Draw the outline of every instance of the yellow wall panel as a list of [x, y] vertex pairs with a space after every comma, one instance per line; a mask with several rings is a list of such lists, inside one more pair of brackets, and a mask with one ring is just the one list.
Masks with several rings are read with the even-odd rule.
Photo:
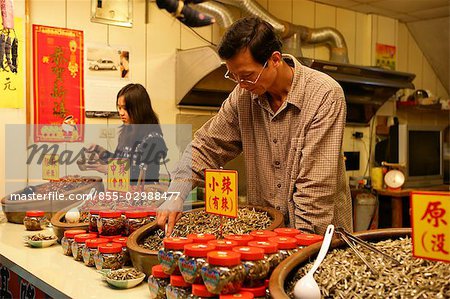
[[423, 63], [422, 84], [422, 88], [425, 89], [432, 91], [433, 95], [436, 92], [437, 88], [437, 78], [431, 66], [425, 57], [424, 57], [422, 61]]
[[444, 99], [450, 99], [449, 94], [445, 88], [440, 80], [437, 80], [436, 95], [436, 96], [440, 97]]
[[147, 34], [146, 38], [148, 42], [147, 46], [149, 53], [155, 54], [156, 53], [169, 53], [180, 47], [180, 30], [181, 25], [179, 21], [174, 18], [165, 10], [161, 10], [157, 7], [155, 3], [150, 3], [149, 16], [149, 22], [147, 25]]
[[268, 2], [268, 9], [271, 14], [280, 19], [285, 21], [292, 22], [292, 1], [290, 0], [273, 0]]
[[355, 36], [355, 58], [354, 63], [360, 65], [372, 65], [371, 60], [371, 42], [372, 20], [372, 16], [365, 14], [360, 13], [356, 13]]
[[[336, 28], [336, 8], [331, 6], [325, 5], [316, 2], [315, 17], [315, 28], [327, 27], [331, 27]], [[315, 59], [329, 60], [330, 55], [329, 50], [326, 46], [315, 46]]]
[[408, 72], [416, 74], [416, 77], [413, 82], [415, 86], [416, 89], [421, 88], [422, 88], [422, 65], [423, 55], [415, 41], [409, 33], [408, 34], [408, 66], [407, 70]]
[[208, 26], [197, 28], [190, 28], [184, 25], [181, 25], [181, 29], [180, 46], [181, 49], [189, 49], [209, 45], [211, 44], [207, 41], [212, 41], [212, 26]]
[[[305, 0], [298, 0], [293, 2], [293, 23], [299, 25], [305, 26], [311, 28], [315, 28], [315, 5], [313, 2]], [[310, 46], [305, 45], [302, 49], [302, 53], [304, 57], [314, 58], [314, 46], [308, 45]]]
[[382, 16], [378, 16], [377, 28], [378, 32], [377, 37], [377, 43], [379, 43], [389, 45], [396, 46], [396, 39], [397, 25], [398, 21], [394, 19]]
[[356, 13], [352, 11], [345, 9], [337, 8], [336, 13], [336, 29], [344, 36], [346, 43], [348, 49], [349, 63], [355, 64], [356, 57], [355, 52], [356, 54], [356, 36], [355, 32], [356, 22]]
[[396, 68], [397, 71], [401, 71], [406, 72], [408, 69], [408, 33], [409, 35], [408, 29], [404, 23], [399, 23], [398, 27], [397, 42]]

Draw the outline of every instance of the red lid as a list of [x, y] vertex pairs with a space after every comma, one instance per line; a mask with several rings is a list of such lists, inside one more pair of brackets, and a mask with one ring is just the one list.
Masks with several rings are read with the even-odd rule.
[[236, 241], [228, 240], [211, 240], [213, 241], [208, 241], [207, 244], [215, 246], [215, 249], [218, 250], [230, 250], [234, 247], [239, 245], [238, 244]]
[[219, 299], [232, 299], [236, 298], [245, 299], [253, 299], [254, 297], [254, 295], [250, 292], [245, 292], [241, 291], [238, 293], [225, 295], [221, 295], [220, 294]]
[[26, 211], [26, 216], [33, 217], [40, 217], [45, 215], [45, 212], [43, 211], [33, 210], [35, 211]]
[[192, 243], [192, 240], [184, 237], [168, 237], [163, 239], [164, 248], [166, 249], [173, 250], [182, 250], [184, 249], [184, 245], [191, 243]]
[[198, 234], [188, 234], [187, 237], [188, 239], [192, 239], [194, 243], [206, 243], [211, 240], [215, 240], [216, 238], [215, 236], [211, 234], [206, 234], [200, 233]]
[[95, 233], [87, 233], [83, 234], [78, 234], [74, 236], [74, 241], [78, 243], [83, 243], [87, 241], [85, 240], [97, 238], [97, 234]]
[[239, 247], [234, 247], [232, 250], [241, 254], [241, 260], [248, 261], [252, 261], [264, 259], [264, 250], [260, 248], [247, 246], [237, 246]]
[[98, 237], [105, 238], [109, 241], [107, 242], [113, 242], [113, 239], [119, 238], [123, 237], [121, 235], [109, 236], [105, 236], [101, 235]]
[[93, 238], [91, 239], [87, 239], [85, 243], [88, 248], [96, 248], [101, 244], [106, 243], [109, 241], [105, 238]]
[[253, 240], [253, 238], [251, 235], [245, 234], [240, 235], [236, 234], [230, 234], [223, 237], [227, 240], [232, 240], [237, 242], [238, 244], [238, 246], [244, 246], [248, 244], [248, 242]]
[[147, 216], [152, 216], [152, 217], [156, 216], [156, 212], [157, 214], [156, 210], [151, 209], [153, 210], [148, 210], [147, 212]]
[[170, 275], [170, 284], [175, 287], [189, 287], [192, 285], [186, 282], [185, 281], [181, 275]]
[[274, 232], [269, 230], [257, 230], [250, 232], [250, 235], [255, 239], [253, 240], [262, 241], [266, 241], [268, 238], [277, 236], [278, 235]]
[[215, 246], [211, 245], [204, 244], [198, 243], [192, 243], [184, 246], [184, 253], [186, 256], [193, 257], [206, 257], [208, 252], [215, 250]]
[[207, 253], [207, 262], [212, 265], [221, 266], [234, 266], [240, 264], [241, 260], [241, 254], [233, 251], [212, 251]]
[[93, 215], [99, 215], [99, 212], [103, 209], [101, 208], [91, 208], [89, 211], [90, 214]]
[[100, 244], [98, 247], [99, 252], [102, 253], [117, 253], [122, 252], [122, 245], [118, 243], [107, 243], [105, 244]]
[[271, 280], [267, 279], [264, 281], [264, 285], [267, 289], [269, 287], [270, 281]]
[[64, 237], [69, 238], [74, 238], [75, 235], [80, 234], [85, 234], [86, 232], [86, 230], [68, 230], [64, 231]]
[[297, 241], [297, 245], [300, 246], [306, 246], [319, 242], [323, 241], [323, 236], [314, 234], [298, 234], [300, 235], [296, 235], [295, 238]]
[[278, 244], [274, 242], [264, 241], [252, 241], [248, 243], [248, 247], [249, 246], [255, 247], [263, 249], [265, 254], [269, 254], [276, 253], [278, 250]]
[[244, 288], [244, 287], [240, 289], [240, 292], [249, 292], [253, 294], [255, 298], [256, 297], [265, 297], [266, 295], [266, 286], [262, 285], [264, 286], [252, 288]]
[[142, 218], [147, 217], [148, 213], [145, 211], [139, 211], [133, 210], [135, 211], [126, 211], [125, 214], [126, 218]]
[[171, 276], [165, 273], [164, 272], [162, 267], [159, 263], [158, 265], [153, 266], [151, 271], [153, 276], [157, 278], [168, 278]]
[[205, 285], [199, 284], [193, 284], [192, 287], [192, 294], [196, 296], [203, 297], [215, 297], [216, 295], [212, 293], [210, 293], [207, 289]]
[[272, 242], [276, 242], [278, 245], [278, 249], [280, 250], [284, 250], [293, 249], [297, 248], [297, 241], [295, 238], [291, 237], [282, 236], [279, 236], [270, 238], [269, 239], [268, 241]]
[[123, 246], [121, 247], [126, 247], [127, 239], [127, 237], [117, 237], [119, 238], [114, 238], [113, 237], [112, 242], [117, 243], [119, 243]]
[[297, 229], [293, 228], [278, 228], [274, 229], [274, 232], [278, 234], [279, 236], [283, 236], [294, 237], [299, 234], [301, 234], [301, 231]]
[[99, 211], [99, 216], [102, 218], [117, 218], [121, 217], [121, 213], [120, 211], [116, 211], [108, 210], [106, 211]]

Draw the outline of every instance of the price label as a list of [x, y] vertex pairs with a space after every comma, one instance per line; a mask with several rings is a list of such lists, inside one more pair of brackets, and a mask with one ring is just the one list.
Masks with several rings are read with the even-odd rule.
[[410, 200], [411, 205], [412, 225], [413, 256], [426, 259], [450, 262], [450, 192], [412, 192]]
[[42, 179], [47, 180], [59, 180], [59, 155], [47, 154], [49, 155], [45, 155], [43, 160], [42, 167]]
[[219, 170], [207, 169], [205, 172], [205, 209], [207, 213], [225, 216], [233, 218], [237, 218], [238, 204], [238, 175], [237, 171], [229, 170]]
[[128, 192], [130, 185], [130, 159], [125, 159], [109, 158], [108, 161], [107, 187], [107, 189], [111, 191]]

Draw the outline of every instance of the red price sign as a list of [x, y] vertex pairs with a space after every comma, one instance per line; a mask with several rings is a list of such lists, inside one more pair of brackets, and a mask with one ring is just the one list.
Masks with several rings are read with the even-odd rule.
[[207, 213], [225, 216], [233, 218], [237, 218], [238, 204], [238, 175], [237, 171], [229, 170], [219, 170], [207, 169], [205, 172], [205, 209]]
[[413, 256], [433, 260], [437, 260], [450, 262], [450, 192], [412, 192], [410, 200], [411, 202]]

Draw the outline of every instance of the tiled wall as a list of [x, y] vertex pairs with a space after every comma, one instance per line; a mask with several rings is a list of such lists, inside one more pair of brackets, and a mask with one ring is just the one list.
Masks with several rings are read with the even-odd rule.
[[[133, 28], [126, 28], [90, 22], [90, 0], [31, 0], [30, 5], [30, 23], [83, 30], [85, 42], [127, 46], [130, 50], [130, 67], [132, 71], [132, 81], [144, 84], [149, 91], [155, 109], [159, 115], [162, 123], [175, 124], [177, 113], [186, 113], [213, 114], [210, 112], [179, 109], [175, 106], [175, 73], [174, 57], [175, 49], [184, 49], [207, 45], [209, 40], [216, 44], [224, 31], [216, 25], [195, 30], [196, 34], [173, 18], [165, 11], [159, 10], [154, 3], [143, 0], [133, 0]], [[257, 0], [261, 5], [278, 18], [309, 27], [320, 27], [329, 26], [337, 28], [345, 37], [349, 51], [350, 64], [372, 65], [374, 61], [374, 47], [377, 42], [397, 46], [397, 60], [398, 70], [417, 73], [415, 83], [417, 88], [427, 88], [444, 97], [448, 96], [404, 24], [392, 19], [374, 15], [368, 15], [305, 0]], [[344, 151], [361, 151], [361, 171], [349, 172], [349, 175], [362, 175], [366, 166], [369, 148], [371, 127], [348, 127], [345, 132]], [[9, 123], [26, 123], [25, 109], [1, 109], [0, 114], [0, 126]], [[328, 60], [328, 49], [322, 46], [303, 48], [304, 56]], [[14, 0], [16, 15], [25, 15], [24, 0]], [[111, 123], [117, 124], [118, 120], [88, 119], [85, 122], [107, 125]], [[382, 114], [395, 115], [395, 107], [389, 103], [382, 110]], [[354, 140], [351, 136], [354, 131], [364, 132], [363, 140]], [[0, 148], [0, 165], [4, 165], [4, 141]], [[0, 196], [4, 196], [4, 186], [0, 183]], [[0, 141], [4, 140], [4, 132], [0, 129]], [[425, 116], [418, 116], [421, 121], [429, 121]], [[0, 182], [4, 181], [4, 172], [0, 176]], [[233, 8], [234, 13], [238, 16], [239, 12]]]

